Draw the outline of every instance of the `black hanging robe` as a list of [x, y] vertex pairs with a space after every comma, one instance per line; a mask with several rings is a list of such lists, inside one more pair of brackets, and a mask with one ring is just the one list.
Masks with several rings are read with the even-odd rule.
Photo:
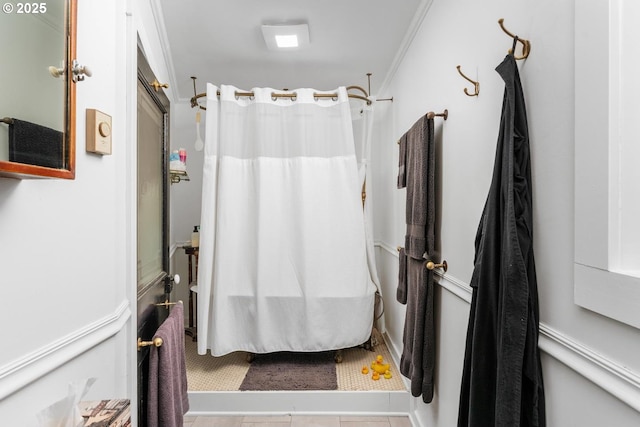
[[518, 69], [513, 54], [509, 54], [496, 69], [505, 83], [502, 113], [492, 182], [476, 235], [474, 269], [471, 281], [472, 298], [466, 344], [458, 422], [458, 427], [513, 426], [546, 426], [543, 381], [538, 346], [539, 312], [532, 237], [532, 197], [529, 140], [525, 104]]

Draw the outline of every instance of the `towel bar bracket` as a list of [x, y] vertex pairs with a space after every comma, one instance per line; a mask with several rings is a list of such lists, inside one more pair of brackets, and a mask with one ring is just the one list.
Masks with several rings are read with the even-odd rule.
[[441, 113], [436, 113], [432, 111], [427, 113], [427, 117], [428, 119], [432, 119], [436, 117], [443, 117], [445, 121], [448, 119], [448, 109], [446, 109]]
[[158, 347], [162, 346], [163, 342], [162, 338], [157, 337], [150, 341], [142, 341], [142, 339], [138, 337], [137, 344], [137, 350], [140, 351], [142, 347], [153, 346]]
[[432, 261], [428, 261], [425, 263], [425, 267], [429, 270], [433, 270], [437, 268], [439, 269], [441, 268], [446, 274], [448, 267], [448, 265], [446, 260], [445, 260], [441, 263], [435, 263]]

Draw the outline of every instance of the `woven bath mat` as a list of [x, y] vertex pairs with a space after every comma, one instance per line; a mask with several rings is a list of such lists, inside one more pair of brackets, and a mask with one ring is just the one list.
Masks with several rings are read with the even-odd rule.
[[306, 353], [276, 352], [278, 353], [262, 354], [256, 355], [240, 387], [241, 391], [315, 390], [337, 390], [337, 384], [336, 371], [334, 357], [334, 352]]

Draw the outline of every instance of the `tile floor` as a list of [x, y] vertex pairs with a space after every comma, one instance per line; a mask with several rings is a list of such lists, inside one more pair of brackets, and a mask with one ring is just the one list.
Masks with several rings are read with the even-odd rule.
[[316, 416], [294, 415], [283, 415], [281, 416], [185, 416], [184, 423], [184, 427], [411, 427], [411, 423], [408, 417], [400, 417], [392, 416], [388, 417], [380, 416]]

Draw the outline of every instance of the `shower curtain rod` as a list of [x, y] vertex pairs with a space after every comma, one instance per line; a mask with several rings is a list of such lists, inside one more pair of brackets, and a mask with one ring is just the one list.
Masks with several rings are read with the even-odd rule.
[[[361, 91], [365, 96], [348, 93], [348, 97], [363, 100], [369, 105], [371, 104], [371, 100], [368, 99], [368, 95], [365, 89], [359, 86], [352, 85], [345, 88], [347, 91], [355, 89]], [[295, 101], [297, 97], [297, 92], [283, 93], [272, 92], [271, 96], [273, 100], [280, 98], [288, 98]], [[206, 97], [206, 93], [199, 93], [190, 99], [192, 109], [193, 108], [198, 107], [206, 111], [206, 107], [201, 106], [196, 100], [202, 97]], [[337, 99], [338, 95], [337, 93], [314, 93], [314, 98], [328, 98]], [[236, 91], [235, 94], [236, 98], [241, 97], [254, 97], [254, 92], [246, 92]], [[217, 95], [219, 98], [220, 92], [218, 89]], [[195, 88], [195, 77], [194, 79], [194, 90]], [[283, 90], [287, 92], [287, 89]]]

